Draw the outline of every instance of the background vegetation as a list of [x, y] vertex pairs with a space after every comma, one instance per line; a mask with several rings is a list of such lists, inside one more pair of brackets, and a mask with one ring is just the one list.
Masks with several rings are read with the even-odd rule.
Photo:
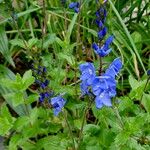
[[[81, 8], [78, 14], [68, 8], [70, 0], [66, 1], [66, 4], [62, 4], [63, 1], [55, 0], [31, 0], [0, 0], [0, 82], [0, 100], [2, 104], [0, 112], [0, 133], [5, 139], [6, 148], [13, 150], [18, 149], [28, 150], [39, 149], [39, 150], [46, 149], [61, 150], [65, 149], [72, 150], [77, 148], [83, 150], [117, 149], [124, 150], [130, 149], [141, 150], [150, 150], [150, 87], [149, 82], [150, 76], [147, 75], [147, 71], [150, 67], [150, 4], [148, 0], [108, 0], [106, 7], [108, 12], [106, 23], [109, 33], [114, 35], [115, 39], [112, 45], [112, 52], [108, 57], [104, 58], [104, 69], [111, 63], [114, 58], [121, 57], [123, 64], [123, 68], [120, 74], [117, 78], [118, 83], [117, 88], [117, 97], [118, 103], [111, 108], [105, 107], [99, 110], [95, 108], [94, 102], [89, 108], [89, 102], [88, 97], [82, 99], [79, 86], [80, 80], [79, 64], [86, 61], [93, 62], [98, 70], [99, 64], [98, 59], [91, 47], [92, 43], [97, 41], [97, 28], [95, 24], [95, 12], [99, 7], [94, 0], [81, 0]], [[47, 103], [41, 105], [38, 101], [39, 92], [38, 87], [33, 80], [38, 76], [32, 72], [32, 63], [42, 65], [47, 68], [47, 72], [46, 76], [50, 81], [49, 87], [50, 91], [55, 91], [55, 94], [65, 93], [64, 97], [68, 100], [65, 108], [59, 117], [54, 117], [52, 109], [47, 107]]]

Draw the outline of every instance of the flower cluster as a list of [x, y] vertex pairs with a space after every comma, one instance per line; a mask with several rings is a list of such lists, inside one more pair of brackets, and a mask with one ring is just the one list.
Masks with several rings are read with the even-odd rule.
[[77, 13], [79, 12], [80, 6], [79, 2], [72, 2], [69, 4], [69, 8], [72, 9]]
[[38, 87], [39, 93], [39, 102], [41, 102], [41, 103], [48, 99], [52, 96], [52, 92], [50, 91], [48, 87], [49, 83], [49, 81], [46, 77], [47, 75], [47, 71], [46, 67], [38, 64], [39, 63], [34, 63], [32, 66], [33, 74], [35, 77], [35, 83]]
[[56, 116], [60, 113], [66, 102], [62, 97], [63, 96], [58, 96], [51, 98], [53, 96], [53, 92], [49, 89], [48, 84], [49, 86], [49, 80], [47, 78], [47, 71], [46, 67], [35, 63], [35, 64], [32, 65], [33, 75], [34, 75], [36, 79], [35, 80], [36, 85], [38, 85], [39, 95], [39, 101], [40, 103], [47, 102], [52, 106], [54, 113], [55, 117]]
[[[115, 78], [118, 74], [122, 67], [122, 63], [120, 58], [116, 58], [110, 65], [106, 70], [105, 73], [101, 74], [97, 76], [96, 73], [93, 63], [87, 62], [88, 63], [81, 64], [79, 68], [81, 72], [80, 80], [82, 81], [80, 85], [82, 93], [82, 95], [90, 94], [90, 91], [95, 97], [95, 103], [97, 108], [100, 108], [104, 106], [112, 106], [111, 99], [116, 96], [116, 82]], [[107, 28], [104, 25], [104, 24], [106, 20], [107, 13], [105, 7], [105, 2], [107, 1], [104, 1], [104, 5], [101, 5], [100, 9], [96, 12], [96, 18], [97, 16], [96, 23], [97, 25], [99, 30], [98, 33], [98, 38], [100, 45], [93, 43], [92, 48], [93, 48], [95, 53], [101, 57], [103, 57], [107, 55], [111, 52], [110, 44], [112, 43], [114, 38], [112, 35], [107, 38], [103, 43], [105, 44], [102, 44], [102, 40], [103, 40], [107, 32]], [[102, 65], [102, 63], [100, 63], [101, 65]], [[102, 66], [100, 66], [100, 67], [101, 68]]]
[[89, 94], [89, 90], [91, 89], [91, 92], [95, 95], [95, 99], [96, 107], [99, 108], [103, 107], [104, 105], [109, 106], [111, 106], [111, 98], [115, 96], [116, 96], [116, 83], [115, 78], [116, 76], [119, 72], [122, 67], [122, 63], [120, 59], [121, 58], [116, 58], [110, 65], [103, 75], [99, 76], [96, 76], [95, 71], [94, 65], [93, 64], [88, 62], [80, 65], [80, 70], [82, 73], [80, 79], [82, 81], [80, 87], [81, 85], [81, 90], [83, 95], [88, 94]]
[[108, 37], [104, 43], [103, 45], [102, 42], [102, 41], [105, 36], [107, 33], [107, 27], [105, 25], [107, 14], [107, 12], [105, 6], [106, 1], [104, 1], [104, 5], [100, 5], [102, 6], [97, 10], [96, 15], [96, 21], [95, 21], [98, 28], [98, 38], [100, 45], [99, 45], [95, 43], [93, 43], [92, 48], [94, 49], [95, 53], [101, 57], [103, 57], [107, 55], [111, 52], [112, 48], [111, 50], [110, 45], [113, 41], [114, 37], [111, 35]]

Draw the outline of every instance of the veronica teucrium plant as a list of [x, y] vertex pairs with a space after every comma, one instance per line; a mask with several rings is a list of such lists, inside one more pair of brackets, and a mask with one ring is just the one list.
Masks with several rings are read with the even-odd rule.
[[[116, 82], [115, 78], [118, 74], [120, 71], [122, 67], [122, 62], [120, 58], [116, 58], [110, 65], [106, 71], [104, 72], [99, 72], [99, 75], [96, 75], [96, 71], [93, 63], [89, 62], [84, 63], [79, 66], [81, 73], [80, 79], [81, 81], [80, 88], [81, 86], [82, 95], [91, 94], [93, 94], [95, 97], [95, 104], [97, 108], [101, 108], [104, 106], [112, 106], [111, 99], [112, 98], [116, 96]], [[95, 22], [98, 28], [97, 37], [98, 35], [98, 44], [94, 43], [92, 45], [92, 49], [93, 47], [94, 51], [100, 58], [101, 59], [109, 54], [112, 50], [110, 47], [110, 46], [113, 41], [114, 37], [115, 36], [111, 35], [106, 39], [104, 37], [106, 36], [107, 32], [107, 28], [105, 25], [107, 15], [106, 6], [106, 1], [104, 1], [103, 5], [100, 6], [96, 13], [96, 18]], [[100, 63], [100, 68], [102, 68], [102, 63]]]

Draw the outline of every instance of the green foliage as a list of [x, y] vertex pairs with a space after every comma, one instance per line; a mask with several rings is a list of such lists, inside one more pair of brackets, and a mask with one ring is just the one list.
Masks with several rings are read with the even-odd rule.
[[15, 120], [16, 119], [12, 117], [6, 105], [5, 104], [1, 106], [0, 117], [0, 135], [4, 136], [5, 135], [9, 135], [9, 130], [13, 127], [13, 123]]
[[12, 57], [12, 54], [8, 46], [8, 39], [4, 28], [1, 24], [0, 26], [0, 51], [7, 61], [13, 66], [15, 66], [14, 62], [13, 61], [11, 55]]
[[16, 75], [16, 79], [14, 80], [7, 79], [3, 79], [1, 80], [1, 84], [6, 87], [12, 89], [14, 89], [14, 91], [8, 94], [8, 93], [4, 95], [3, 94], [4, 98], [9, 99], [11, 99], [13, 106], [15, 107], [21, 104], [25, 104], [25, 100], [26, 94], [24, 93], [27, 89], [34, 81], [34, 76], [33, 78], [31, 70], [27, 71], [23, 76], [23, 78], [20, 78], [22, 77], [18, 74]]

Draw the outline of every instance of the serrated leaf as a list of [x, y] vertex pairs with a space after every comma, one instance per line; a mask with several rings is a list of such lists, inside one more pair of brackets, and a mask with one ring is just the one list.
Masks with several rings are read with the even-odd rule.
[[39, 150], [41, 149], [48, 150], [46, 149], [55, 150], [66, 150], [67, 146], [66, 148], [66, 141], [62, 138], [58, 136], [48, 136], [50, 137], [46, 137], [42, 139], [37, 142], [37, 146]]
[[34, 124], [36, 121], [39, 115], [39, 109], [37, 108], [33, 108], [35, 109], [32, 109], [29, 117], [30, 119], [31, 124]]
[[17, 150], [17, 148], [23, 140], [21, 135], [20, 134], [16, 134], [12, 136], [9, 143], [8, 150]]
[[13, 107], [14, 106], [15, 107], [21, 104], [24, 104], [24, 93], [20, 92], [16, 92], [18, 93], [11, 93], [3, 95], [5, 99], [11, 99]]
[[[11, 81], [14, 82], [16, 77], [15, 76], [15, 75], [12, 71], [5, 67], [1, 65], [0, 66], [0, 79], [3, 79], [0, 81], [2, 83], [1, 81], [4, 81], [5, 79], [9, 82], [8, 83], [4, 82], [5, 84], [5, 85], [4, 87], [1, 83], [0, 86], [0, 92], [3, 97], [9, 93], [13, 93], [15, 91], [16, 87], [14, 88], [10, 88], [5, 86], [8, 85]], [[14, 107], [12, 103], [12, 99], [8, 97], [6, 98], [5, 96], [5, 100], [14, 111], [20, 116], [25, 115], [27, 113], [24, 105], [20, 105], [16, 107]], [[29, 106], [27, 106], [29, 110], [32, 108], [28, 105]], [[24, 94], [26, 94], [25, 91]]]
[[11, 115], [6, 105], [5, 104], [1, 106], [0, 117], [0, 135], [4, 136], [5, 135], [9, 133], [9, 131], [13, 126], [14, 119]]
[[34, 83], [35, 80], [33, 76], [32, 77], [32, 72], [30, 69], [28, 72], [27, 70], [23, 76], [22, 80], [23, 84], [23, 90], [26, 90], [30, 85]]
[[28, 40], [28, 45], [30, 49], [38, 43], [40, 41], [36, 38], [33, 38]]
[[74, 56], [65, 54], [63, 53], [59, 53], [58, 55], [60, 59], [64, 59], [65, 60], [72, 66], [76, 65], [75, 64], [75, 60]]
[[96, 134], [100, 132], [100, 127], [96, 125], [92, 124], [88, 124], [84, 126], [83, 130], [83, 134], [87, 134], [91, 135], [91, 136]]
[[16, 131], [20, 132], [27, 124], [28, 126], [29, 120], [30, 122], [29, 117], [25, 116], [21, 116], [23, 117], [19, 117], [14, 123], [14, 127], [13, 127]]
[[146, 111], [150, 113], [150, 95], [148, 94], [143, 93], [142, 104], [146, 110]]
[[115, 144], [119, 146], [122, 145], [126, 144], [130, 137], [130, 135], [125, 131], [123, 131], [118, 134], [117, 135], [115, 139]]
[[33, 95], [29, 95], [26, 99], [25, 104], [29, 104], [33, 103], [33, 102], [38, 100], [39, 96], [38, 94], [31, 94]]
[[16, 46], [18, 46], [24, 49], [26, 48], [24, 43], [22, 39], [13, 39], [9, 41], [11, 45]]
[[[43, 48], [46, 49], [48, 48], [50, 44], [53, 44], [56, 40], [56, 34], [48, 34], [44, 39], [43, 44]], [[57, 40], [58, 40], [58, 39], [57, 38]]]
[[131, 74], [129, 77], [129, 82], [132, 89], [136, 89], [139, 85], [139, 83]]

